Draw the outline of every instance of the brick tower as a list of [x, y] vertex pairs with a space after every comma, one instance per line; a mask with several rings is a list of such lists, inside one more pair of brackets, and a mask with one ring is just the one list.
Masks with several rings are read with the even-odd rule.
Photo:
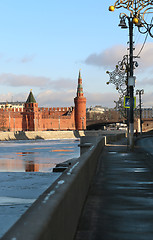
[[77, 91], [77, 95], [74, 99], [75, 107], [75, 126], [76, 130], [82, 130], [86, 129], [86, 98], [84, 96], [82, 84], [82, 80], [81, 75], [79, 70], [78, 84]]
[[34, 131], [38, 130], [38, 103], [36, 103], [36, 101], [33, 95], [32, 90], [31, 90], [28, 97], [26, 102], [25, 103], [26, 120], [26, 130], [33, 131]]

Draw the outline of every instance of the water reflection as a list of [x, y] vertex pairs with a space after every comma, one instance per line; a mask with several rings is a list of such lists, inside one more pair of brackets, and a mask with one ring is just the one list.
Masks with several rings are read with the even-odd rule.
[[46, 140], [48, 141], [41, 140], [29, 141], [0, 142], [0, 172], [50, 172], [56, 164], [67, 160], [71, 158], [79, 157], [79, 152], [78, 141], [72, 140]]
[[39, 164], [37, 164], [32, 161], [27, 161], [25, 165], [25, 172], [39, 172]]
[[24, 156], [28, 154], [37, 154], [34, 152], [19, 152], [15, 153], [23, 156]]

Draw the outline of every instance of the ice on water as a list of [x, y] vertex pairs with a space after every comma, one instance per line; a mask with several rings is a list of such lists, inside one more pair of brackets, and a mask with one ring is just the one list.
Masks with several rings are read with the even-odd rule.
[[[78, 142], [74, 140], [38, 140], [36, 141], [20, 141], [0, 142], [0, 227], [0, 236], [1, 238], [4, 234], [19, 218], [31, 205], [60, 175], [62, 173], [53, 173], [52, 170], [53, 166], [57, 163], [65, 161], [71, 158], [78, 157], [79, 153]], [[51, 151], [53, 150], [61, 150], [59, 151]]]

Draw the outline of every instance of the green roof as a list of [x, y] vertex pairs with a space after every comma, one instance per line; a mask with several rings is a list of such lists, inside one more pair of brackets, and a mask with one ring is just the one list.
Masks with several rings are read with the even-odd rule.
[[33, 94], [31, 90], [27, 99], [26, 103], [36, 103], [36, 101], [33, 95]]

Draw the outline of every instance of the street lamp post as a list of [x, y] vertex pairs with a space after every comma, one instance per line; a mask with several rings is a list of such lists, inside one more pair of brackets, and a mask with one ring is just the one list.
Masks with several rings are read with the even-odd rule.
[[134, 121], [133, 104], [134, 106], [133, 101], [134, 103], [133, 98], [134, 84], [135, 86], [133, 75], [133, 20], [131, 15], [131, 13], [129, 18], [128, 16], [129, 28], [129, 40], [130, 48], [129, 57], [130, 63], [129, 76], [132, 81], [133, 82], [128, 81], [129, 90], [130, 96], [130, 105], [129, 128], [130, 132], [129, 133], [129, 144], [132, 149], [134, 145]]
[[137, 88], [136, 93], [136, 95], [139, 95], [139, 112], [140, 116], [139, 114], [140, 118], [140, 134], [142, 134], [142, 111], [141, 107], [142, 103], [141, 99], [141, 95], [144, 94], [144, 90], [143, 89], [139, 90]]
[[135, 84], [135, 78], [133, 75], [134, 64], [133, 57], [133, 24], [135, 24], [138, 28], [139, 32], [143, 33], [147, 33], [147, 31], [152, 38], [153, 36], [153, 35], [151, 31], [153, 26], [153, 24], [152, 23], [148, 24], [145, 20], [145, 14], [147, 13], [151, 13], [151, 9], [153, 9], [153, 1], [151, 0], [146, 1], [138, 0], [117, 0], [114, 5], [109, 7], [109, 11], [114, 11], [116, 7], [117, 8], [124, 8], [130, 11], [130, 17], [125, 13], [121, 13], [120, 16], [120, 22], [119, 26], [121, 26], [121, 28], [127, 28], [127, 26], [125, 20], [128, 19], [129, 31], [129, 46], [130, 44], [129, 53], [129, 62], [130, 66], [129, 67], [128, 80], [128, 84], [130, 96], [130, 106], [129, 127], [129, 131], [130, 129], [129, 137], [129, 141], [130, 149], [133, 150], [134, 146], [134, 115], [133, 110], [134, 106], [133, 95]]

